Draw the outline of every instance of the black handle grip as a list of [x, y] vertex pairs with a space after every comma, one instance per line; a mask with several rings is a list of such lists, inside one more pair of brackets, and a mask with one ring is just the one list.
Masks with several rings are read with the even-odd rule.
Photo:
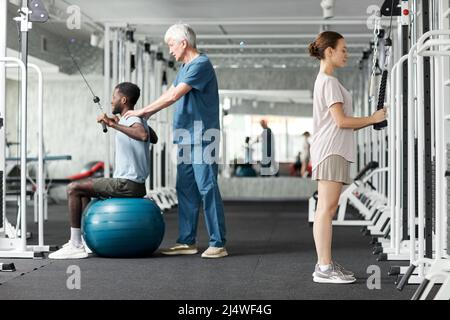
[[[384, 70], [382, 74], [381, 82], [380, 85], [378, 101], [377, 106], [377, 110], [383, 109], [385, 100], [385, 96], [387, 81], [388, 71]], [[376, 130], [380, 130], [386, 127], [387, 125], [387, 120], [384, 120], [384, 121], [374, 124], [373, 127]]]
[[[104, 111], [103, 110], [100, 103], [100, 99], [99, 97], [94, 95], [93, 98], [93, 102], [99, 106], [100, 111]], [[108, 132], [106, 125], [106, 124], [102, 122], [101, 124], [103, 129], [103, 132], [106, 133]]]
[[387, 120], [385, 120], [381, 122], [373, 125], [373, 128], [376, 130], [381, 130], [387, 126]]
[[397, 284], [397, 289], [400, 291], [402, 291], [404, 287], [408, 282], [409, 279], [413, 273], [416, 267], [414, 264], [411, 264], [404, 275], [403, 276], [400, 281], [398, 285]]
[[102, 123], [103, 132], [106, 133], [108, 132], [105, 122], [104, 124], [102, 121], [101, 125]]
[[431, 280], [425, 279], [424, 279], [416, 290], [411, 299], [412, 300], [419, 300], [424, 292], [430, 281]]

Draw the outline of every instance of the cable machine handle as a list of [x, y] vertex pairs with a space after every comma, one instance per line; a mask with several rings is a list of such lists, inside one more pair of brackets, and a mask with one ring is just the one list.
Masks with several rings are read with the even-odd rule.
[[[94, 103], [98, 104], [98, 105], [100, 109], [100, 111], [103, 111], [103, 109], [100, 103], [100, 98], [98, 96], [94, 96], [93, 101]], [[108, 132], [108, 130], [105, 123], [103, 122], [101, 123], [103, 130], [103, 132], [106, 133]]]
[[[377, 110], [383, 109], [385, 101], [385, 97], [387, 81], [388, 72], [387, 70], [383, 70], [382, 75], [380, 86], [378, 101], [377, 106]], [[382, 122], [374, 124], [373, 127], [376, 130], [380, 130], [386, 127], [387, 125], [387, 120], [382, 121]]]
[[[377, 105], [377, 110], [383, 109], [385, 102], [385, 96], [387, 83], [388, 71], [390, 60], [391, 51], [392, 45], [392, 41], [389, 36], [385, 39], [385, 57], [384, 66], [382, 74]], [[374, 124], [373, 127], [376, 130], [380, 130], [386, 127], [387, 127], [387, 120], [384, 120], [384, 121]]]

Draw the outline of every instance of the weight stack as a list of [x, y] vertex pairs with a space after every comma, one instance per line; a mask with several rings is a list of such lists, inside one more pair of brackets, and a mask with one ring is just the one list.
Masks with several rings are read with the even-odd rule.
[[432, 174], [431, 178], [432, 186], [431, 200], [432, 216], [432, 228], [434, 235], [436, 232], [436, 208], [435, 204], [436, 198], [436, 161], [434, 157], [433, 157], [431, 165], [431, 170]]
[[[447, 254], [450, 253], [450, 177], [448, 174], [446, 178], [447, 188]], [[447, 145], [447, 172], [450, 172], [450, 143], [448, 144]]]
[[3, 171], [0, 171], [0, 229], [4, 228], [3, 227], [3, 213], [3, 193]]

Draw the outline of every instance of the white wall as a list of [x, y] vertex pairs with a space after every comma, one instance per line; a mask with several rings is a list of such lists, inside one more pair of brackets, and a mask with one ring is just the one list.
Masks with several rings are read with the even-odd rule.
[[[44, 131], [45, 151], [51, 155], [72, 155], [72, 161], [60, 161], [48, 162], [49, 176], [55, 178], [64, 178], [80, 171], [86, 162], [104, 159], [104, 141], [101, 126], [96, 123], [96, 117], [98, 113], [98, 109], [92, 101], [92, 97], [86, 86], [79, 76], [74, 76], [51, 80], [44, 80]], [[31, 76], [29, 80], [28, 109], [28, 148], [30, 156], [37, 156], [37, 87], [35, 78]], [[6, 129], [8, 141], [18, 141], [17, 123], [18, 111], [18, 82], [13, 80], [7, 80], [7, 102]], [[99, 78], [88, 79], [96, 94], [102, 98], [103, 80]], [[17, 147], [11, 150], [15, 155]], [[110, 102], [102, 101], [103, 106]]]

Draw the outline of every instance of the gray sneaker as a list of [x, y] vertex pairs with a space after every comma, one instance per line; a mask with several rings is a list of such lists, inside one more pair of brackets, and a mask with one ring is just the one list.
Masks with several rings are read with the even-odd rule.
[[317, 264], [315, 270], [314, 274], [313, 281], [319, 283], [328, 283], [343, 284], [347, 284], [355, 282], [357, 280], [352, 276], [344, 275], [341, 270], [337, 268], [335, 264], [331, 264], [331, 267], [327, 270], [322, 272]]
[[[344, 275], [352, 277], [354, 277], [354, 273], [352, 271], [346, 270], [343, 266], [338, 263], [334, 261], [334, 262], [331, 263], [334, 264], [335, 268], [341, 271]], [[313, 277], [315, 276], [315, 272], [314, 271], [312, 275]], [[318, 264], [316, 264], [316, 269], [318, 268]]]
[[334, 264], [336, 268], [340, 270], [344, 275], [354, 277], [354, 273], [351, 271], [347, 270], [341, 265], [335, 261], [331, 262]]

